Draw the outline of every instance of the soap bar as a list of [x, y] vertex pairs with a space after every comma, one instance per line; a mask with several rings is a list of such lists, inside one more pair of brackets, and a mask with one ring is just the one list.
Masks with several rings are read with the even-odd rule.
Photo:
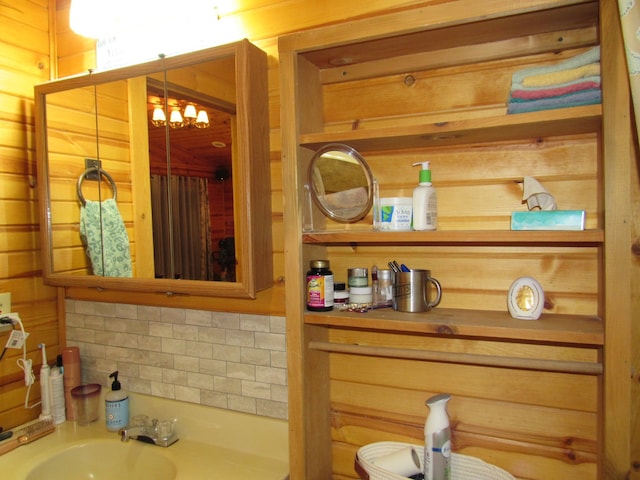
[[585, 210], [550, 210], [546, 211], [538, 211], [512, 212], [511, 221], [511, 230], [584, 230], [586, 214]]

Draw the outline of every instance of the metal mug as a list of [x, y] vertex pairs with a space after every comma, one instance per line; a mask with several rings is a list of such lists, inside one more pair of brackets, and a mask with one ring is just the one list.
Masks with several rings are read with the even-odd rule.
[[[442, 291], [441, 286], [437, 279], [431, 277], [431, 270], [421, 270], [418, 269], [407, 272], [395, 272], [395, 280], [393, 288], [393, 298], [392, 305], [394, 310], [405, 312], [425, 312], [437, 306], [440, 302], [442, 295]], [[431, 285], [435, 286], [436, 294], [435, 299], [431, 300]]]

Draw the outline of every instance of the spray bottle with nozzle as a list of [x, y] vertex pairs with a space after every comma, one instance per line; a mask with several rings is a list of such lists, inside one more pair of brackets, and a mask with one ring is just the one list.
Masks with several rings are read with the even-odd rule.
[[447, 404], [451, 397], [451, 394], [439, 394], [427, 399], [426, 404], [430, 409], [424, 429], [425, 439], [424, 474], [424, 480], [450, 480], [451, 476], [450, 466], [451, 454], [451, 437], [450, 424], [446, 408]]
[[435, 230], [437, 226], [437, 198], [436, 191], [431, 182], [431, 178], [430, 161], [413, 163], [413, 166], [422, 166], [419, 176], [419, 183], [413, 192], [413, 215], [412, 228], [417, 231], [428, 230]]

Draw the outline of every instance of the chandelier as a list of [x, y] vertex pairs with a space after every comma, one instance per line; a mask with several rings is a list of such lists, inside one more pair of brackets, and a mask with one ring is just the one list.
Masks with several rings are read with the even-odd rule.
[[197, 109], [193, 103], [187, 103], [182, 112], [179, 105], [170, 106], [169, 118], [168, 123], [166, 117], [165, 110], [162, 104], [159, 103], [154, 105], [151, 123], [156, 127], [163, 127], [168, 124], [172, 128], [177, 129], [185, 127], [190, 128], [206, 128], [210, 126], [208, 115], [204, 109]]

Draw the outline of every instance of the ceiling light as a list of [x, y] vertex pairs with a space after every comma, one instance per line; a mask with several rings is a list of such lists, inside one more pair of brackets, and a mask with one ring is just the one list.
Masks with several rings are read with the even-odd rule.
[[[185, 127], [208, 128], [210, 124], [207, 112], [203, 109], [198, 109], [196, 105], [192, 103], [187, 103], [182, 112], [178, 101], [175, 105], [171, 106], [168, 123], [170, 127], [176, 129]], [[154, 103], [151, 120], [152, 125], [156, 127], [162, 127], [166, 125], [166, 114], [163, 106], [160, 102]]]

